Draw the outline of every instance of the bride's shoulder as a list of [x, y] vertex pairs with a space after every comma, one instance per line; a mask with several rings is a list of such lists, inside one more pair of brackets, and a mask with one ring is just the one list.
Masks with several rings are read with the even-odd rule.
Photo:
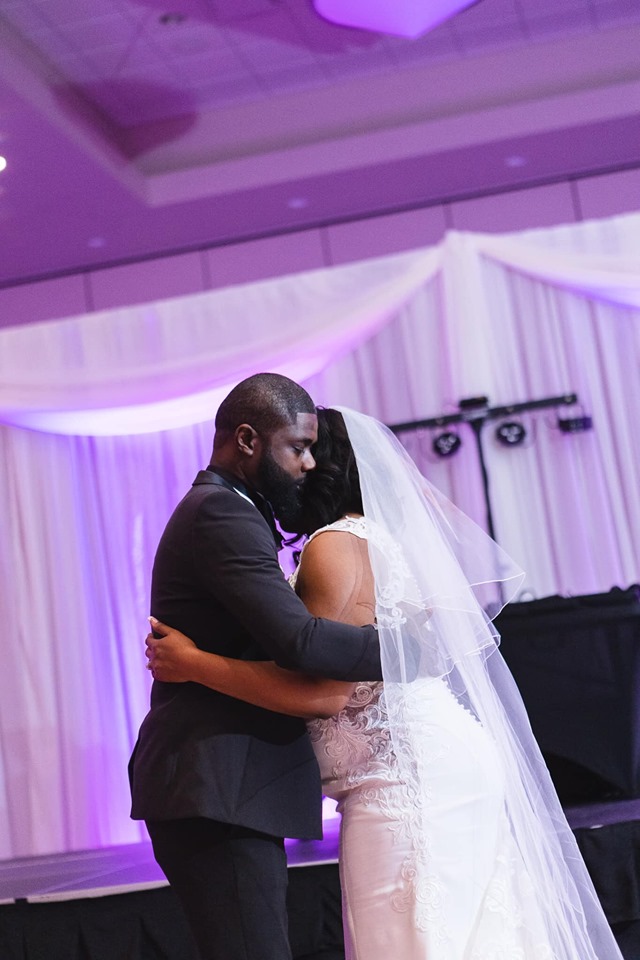
[[366, 550], [367, 529], [364, 518], [348, 516], [315, 531], [309, 538], [304, 547], [301, 558], [301, 565], [307, 570], [320, 567], [335, 569], [347, 565], [352, 565]]
[[368, 535], [368, 525], [364, 516], [352, 514], [347, 514], [332, 523], [318, 529], [310, 535], [307, 545], [314, 540], [327, 533], [333, 533], [350, 534], [358, 537], [362, 539], [366, 539]]
[[369, 560], [367, 539], [354, 533], [354, 523], [344, 524], [340, 522], [323, 528], [307, 541], [301, 557], [296, 590], [313, 614], [360, 625], [373, 622], [374, 595], [372, 573]]

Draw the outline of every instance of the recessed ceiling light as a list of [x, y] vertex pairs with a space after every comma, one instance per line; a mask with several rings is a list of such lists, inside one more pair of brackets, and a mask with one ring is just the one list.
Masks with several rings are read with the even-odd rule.
[[527, 164], [527, 158], [523, 156], [519, 155], [510, 155], [505, 158], [504, 162], [507, 167], [516, 168], [521, 167]]
[[98, 249], [103, 247], [107, 244], [105, 238], [98, 236], [90, 238], [87, 242], [87, 246], [94, 249]]
[[309, 199], [305, 197], [291, 197], [287, 202], [287, 206], [291, 209], [303, 209], [309, 205]]
[[7, 165], [7, 161], [5, 157], [4, 156], [0, 156], [0, 172], [4, 171], [6, 169]]
[[160, 24], [167, 26], [174, 26], [182, 23], [187, 19], [187, 15], [181, 12], [168, 12], [161, 15], [158, 19]]

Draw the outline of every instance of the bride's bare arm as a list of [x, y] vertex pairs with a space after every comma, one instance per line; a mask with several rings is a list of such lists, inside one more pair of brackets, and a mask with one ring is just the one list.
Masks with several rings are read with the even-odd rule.
[[[242, 661], [205, 652], [196, 647], [188, 637], [154, 620], [153, 630], [163, 635], [159, 640], [150, 635], [147, 639], [147, 656], [155, 679], [172, 682], [195, 681], [220, 692], [273, 711], [307, 719], [332, 716], [344, 707], [354, 687], [352, 683], [313, 677], [284, 669], [269, 661]], [[328, 531], [310, 542], [304, 552], [298, 579], [298, 592], [312, 614], [361, 626], [373, 621], [373, 590], [365, 543], [350, 534]]]

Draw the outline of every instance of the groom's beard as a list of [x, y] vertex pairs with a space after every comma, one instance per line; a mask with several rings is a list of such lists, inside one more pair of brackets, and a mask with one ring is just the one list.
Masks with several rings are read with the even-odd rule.
[[269, 449], [263, 455], [258, 474], [260, 492], [270, 504], [281, 528], [286, 532], [297, 532], [297, 525], [300, 519], [302, 485], [304, 481], [295, 481], [273, 458]]

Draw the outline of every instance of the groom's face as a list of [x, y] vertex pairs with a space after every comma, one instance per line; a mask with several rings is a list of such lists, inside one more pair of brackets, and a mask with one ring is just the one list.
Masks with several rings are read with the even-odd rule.
[[270, 436], [263, 452], [258, 470], [258, 488], [265, 498], [269, 501], [282, 528], [287, 531], [294, 525], [299, 513], [301, 492], [307, 471], [315, 468], [315, 462], [311, 452], [311, 446], [317, 441], [317, 417], [312, 414], [298, 414], [296, 422], [278, 429]]

